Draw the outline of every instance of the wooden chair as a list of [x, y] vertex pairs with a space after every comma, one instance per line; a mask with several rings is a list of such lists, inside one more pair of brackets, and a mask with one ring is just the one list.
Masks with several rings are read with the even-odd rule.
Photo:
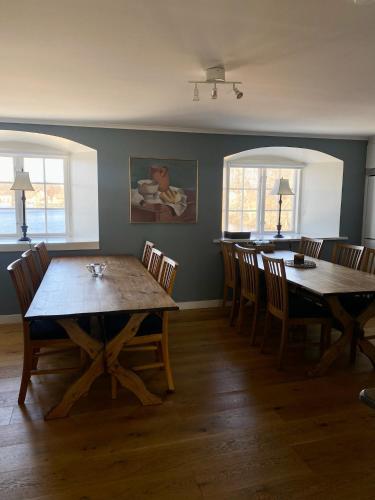
[[224, 279], [223, 302], [223, 307], [227, 306], [226, 305], [229, 289], [232, 289], [232, 303], [230, 315], [230, 324], [233, 325], [236, 313], [238, 292], [238, 282], [235, 249], [235, 243], [225, 241], [221, 241], [221, 249], [223, 258], [224, 268]]
[[[169, 317], [167, 311], [162, 313], [150, 313], [143, 321], [137, 333], [124, 347], [123, 351], [154, 351], [157, 356], [156, 362], [141, 365], [132, 367], [132, 370], [137, 371], [160, 368], [165, 370], [168, 388], [172, 393], [175, 389], [170, 362], [169, 351], [168, 328]], [[172, 295], [173, 288], [178, 268], [178, 263], [171, 259], [164, 256], [162, 260], [158, 281], [168, 294]], [[105, 319], [106, 330], [110, 335], [117, 334], [126, 324], [129, 319], [128, 315], [123, 316], [110, 316]], [[115, 377], [112, 377], [112, 397], [114, 400], [117, 396], [117, 381]]]
[[148, 268], [149, 263], [152, 251], [152, 250], [154, 247], [154, 243], [149, 241], [146, 241], [144, 247], [141, 261], [146, 268]]
[[242, 329], [244, 321], [246, 308], [246, 304], [250, 301], [253, 311], [252, 323], [250, 337], [251, 346], [255, 344], [257, 323], [259, 315], [260, 303], [260, 277], [258, 265], [257, 255], [254, 249], [245, 248], [235, 244], [235, 248], [238, 258], [240, 277], [240, 289], [239, 312], [239, 328]]
[[46, 245], [44, 242], [41, 242], [35, 245], [35, 246], [39, 259], [40, 265], [43, 275], [44, 275], [48, 268], [50, 261], [50, 259]]
[[149, 262], [147, 269], [155, 279], [158, 279], [162, 262], [163, 257], [163, 253], [159, 250], [153, 247], [151, 251]]
[[[28, 285], [28, 277], [22, 264], [22, 260], [18, 259], [9, 265], [7, 269], [10, 274], [12, 280], [16, 291], [22, 316], [24, 347], [24, 355], [22, 375], [18, 399], [18, 404], [24, 404], [28, 386], [31, 376], [65, 372], [66, 371], [78, 370], [80, 366], [74, 367], [50, 369], [37, 369], [38, 359], [42, 356], [64, 352], [67, 350], [77, 349], [77, 345], [72, 342], [62, 327], [57, 323], [51, 320], [39, 320], [27, 321], [24, 317], [29, 307], [33, 297], [33, 293], [31, 289]], [[58, 348], [47, 352], [41, 352], [41, 348]]]
[[266, 282], [267, 294], [267, 304], [262, 352], [264, 351], [265, 345], [268, 337], [271, 324], [271, 318], [276, 316], [282, 323], [282, 328], [278, 360], [278, 368], [281, 370], [288, 341], [289, 327], [299, 325], [321, 324], [321, 354], [323, 352], [330, 334], [331, 328], [330, 314], [328, 310], [312, 301], [307, 299], [302, 296], [289, 294], [284, 263], [283, 259], [272, 258], [262, 255]]
[[42, 278], [36, 266], [36, 264], [34, 258], [34, 254], [33, 250], [29, 249], [22, 254], [22, 258], [24, 261], [28, 270], [31, 281], [33, 291], [34, 295], [38, 289]]
[[332, 262], [352, 269], [358, 269], [362, 256], [364, 250], [364, 246], [357, 246], [348, 244], [336, 243], [333, 249]]
[[359, 266], [360, 270], [371, 274], [375, 274], [375, 248], [369, 248], [365, 247], [364, 250], [361, 261]]
[[298, 252], [310, 257], [319, 259], [322, 251], [323, 244], [323, 240], [321, 239], [314, 239], [302, 236], [301, 239], [299, 247]]

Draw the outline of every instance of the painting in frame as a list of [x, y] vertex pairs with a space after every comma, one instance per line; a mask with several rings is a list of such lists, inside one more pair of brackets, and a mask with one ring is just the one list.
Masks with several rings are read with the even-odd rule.
[[129, 163], [130, 185], [130, 223], [197, 223], [198, 184], [198, 160], [193, 160], [130, 157]]

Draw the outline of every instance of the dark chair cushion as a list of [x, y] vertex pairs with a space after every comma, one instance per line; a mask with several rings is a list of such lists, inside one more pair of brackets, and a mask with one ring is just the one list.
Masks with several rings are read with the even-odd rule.
[[[122, 314], [120, 315], [111, 315], [105, 317], [105, 327], [107, 339], [110, 339], [114, 337], [125, 327], [128, 322], [130, 318], [130, 314]], [[156, 314], [151, 313], [144, 319], [139, 328], [136, 336], [142, 336], [160, 333], [162, 332], [162, 318]]]
[[[29, 330], [31, 340], [49, 340], [64, 339], [68, 339], [69, 337], [64, 328], [55, 321], [51, 319], [37, 319], [31, 321]], [[90, 318], [89, 317], [85, 318], [79, 318], [78, 323], [82, 329], [83, 329], [88, 333], [90, 333]]]
[[329, 318], [331, 315], [329, 309], [321, 304], [316, 302], [309, 298], [299, 294], [289, 293], [289, 314], [291, 318], [315, 318], [322, 317]]
[[375, 294], [366, 294], [362, 295], [356, 294], [347, 294], [339, 296], [340, 303], [351, 316], [356, 317], [360, 314], [373, 302], [375, 298]]

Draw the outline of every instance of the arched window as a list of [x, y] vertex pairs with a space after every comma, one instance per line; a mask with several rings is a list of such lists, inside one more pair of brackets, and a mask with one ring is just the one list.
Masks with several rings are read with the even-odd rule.
[[28, 171], [34, 191], [26, 191], [26, 222], [28, 226], [28, 235], [35, 240], [42, 239], [75, 242], [98, 242], [98, 197], [97, 174], [97, 155], [96, 151], [78, 143], [63, 138], [43, 134], [15, 131], [0, 131], [0, 239], [15, 240], [21, 235], [22, 213], [21, 191], [10, 190], [17, 171]]
[[281, 178], [288, 179], [293, 196], [283, 196], [282, 205], [281, 222], [283, 234], [304, 232], [304, 234], [334, 237], [339, 235], [343, 168], [343, 161], [318, 151], [299, 148], [279, 147], [266, 147], [247, 151], [224, 158], [222, 221], [222, 231], [250, 231], [254, 234], [269, 236], [275, 233], [278, 220], [278, 196], [272, 195], [271, 192], [276, 180]]

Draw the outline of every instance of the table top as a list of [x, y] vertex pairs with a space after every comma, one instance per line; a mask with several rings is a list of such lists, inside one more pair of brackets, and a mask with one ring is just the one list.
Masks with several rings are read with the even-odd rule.
[[[375, 292], [375, 275], [355, 270], [323, 260], [310, 258], [306, 255], [306, 260], [311, 260], [315, 262], [317, 267], [313, 269], [300, 269], [285, 266], [287, 281], [321, 296], [342, 294]], [[274, 258], [282, 258], [285, 260], [290, 260], [294, 258], [295, 253], [290, 251], [277, 251], [265, 255]], [[261, 254], [258, 254], [258, 262], [259, 268], [264, 269]]]
[[[83, 256], [53, 258], [28, 310], [25, 316], [26, 319], [49, 317], [56, 318], [121, 312], [126, 313], [153, 311], [165, 311], [178, 309], [177, 305], [144, 267], [136, 257], [130, 256], [103, 256], [97, 257]], [[94, 261], [106, 263], [107, 267], [103, 278], [93, 278], [85, 266]]]

